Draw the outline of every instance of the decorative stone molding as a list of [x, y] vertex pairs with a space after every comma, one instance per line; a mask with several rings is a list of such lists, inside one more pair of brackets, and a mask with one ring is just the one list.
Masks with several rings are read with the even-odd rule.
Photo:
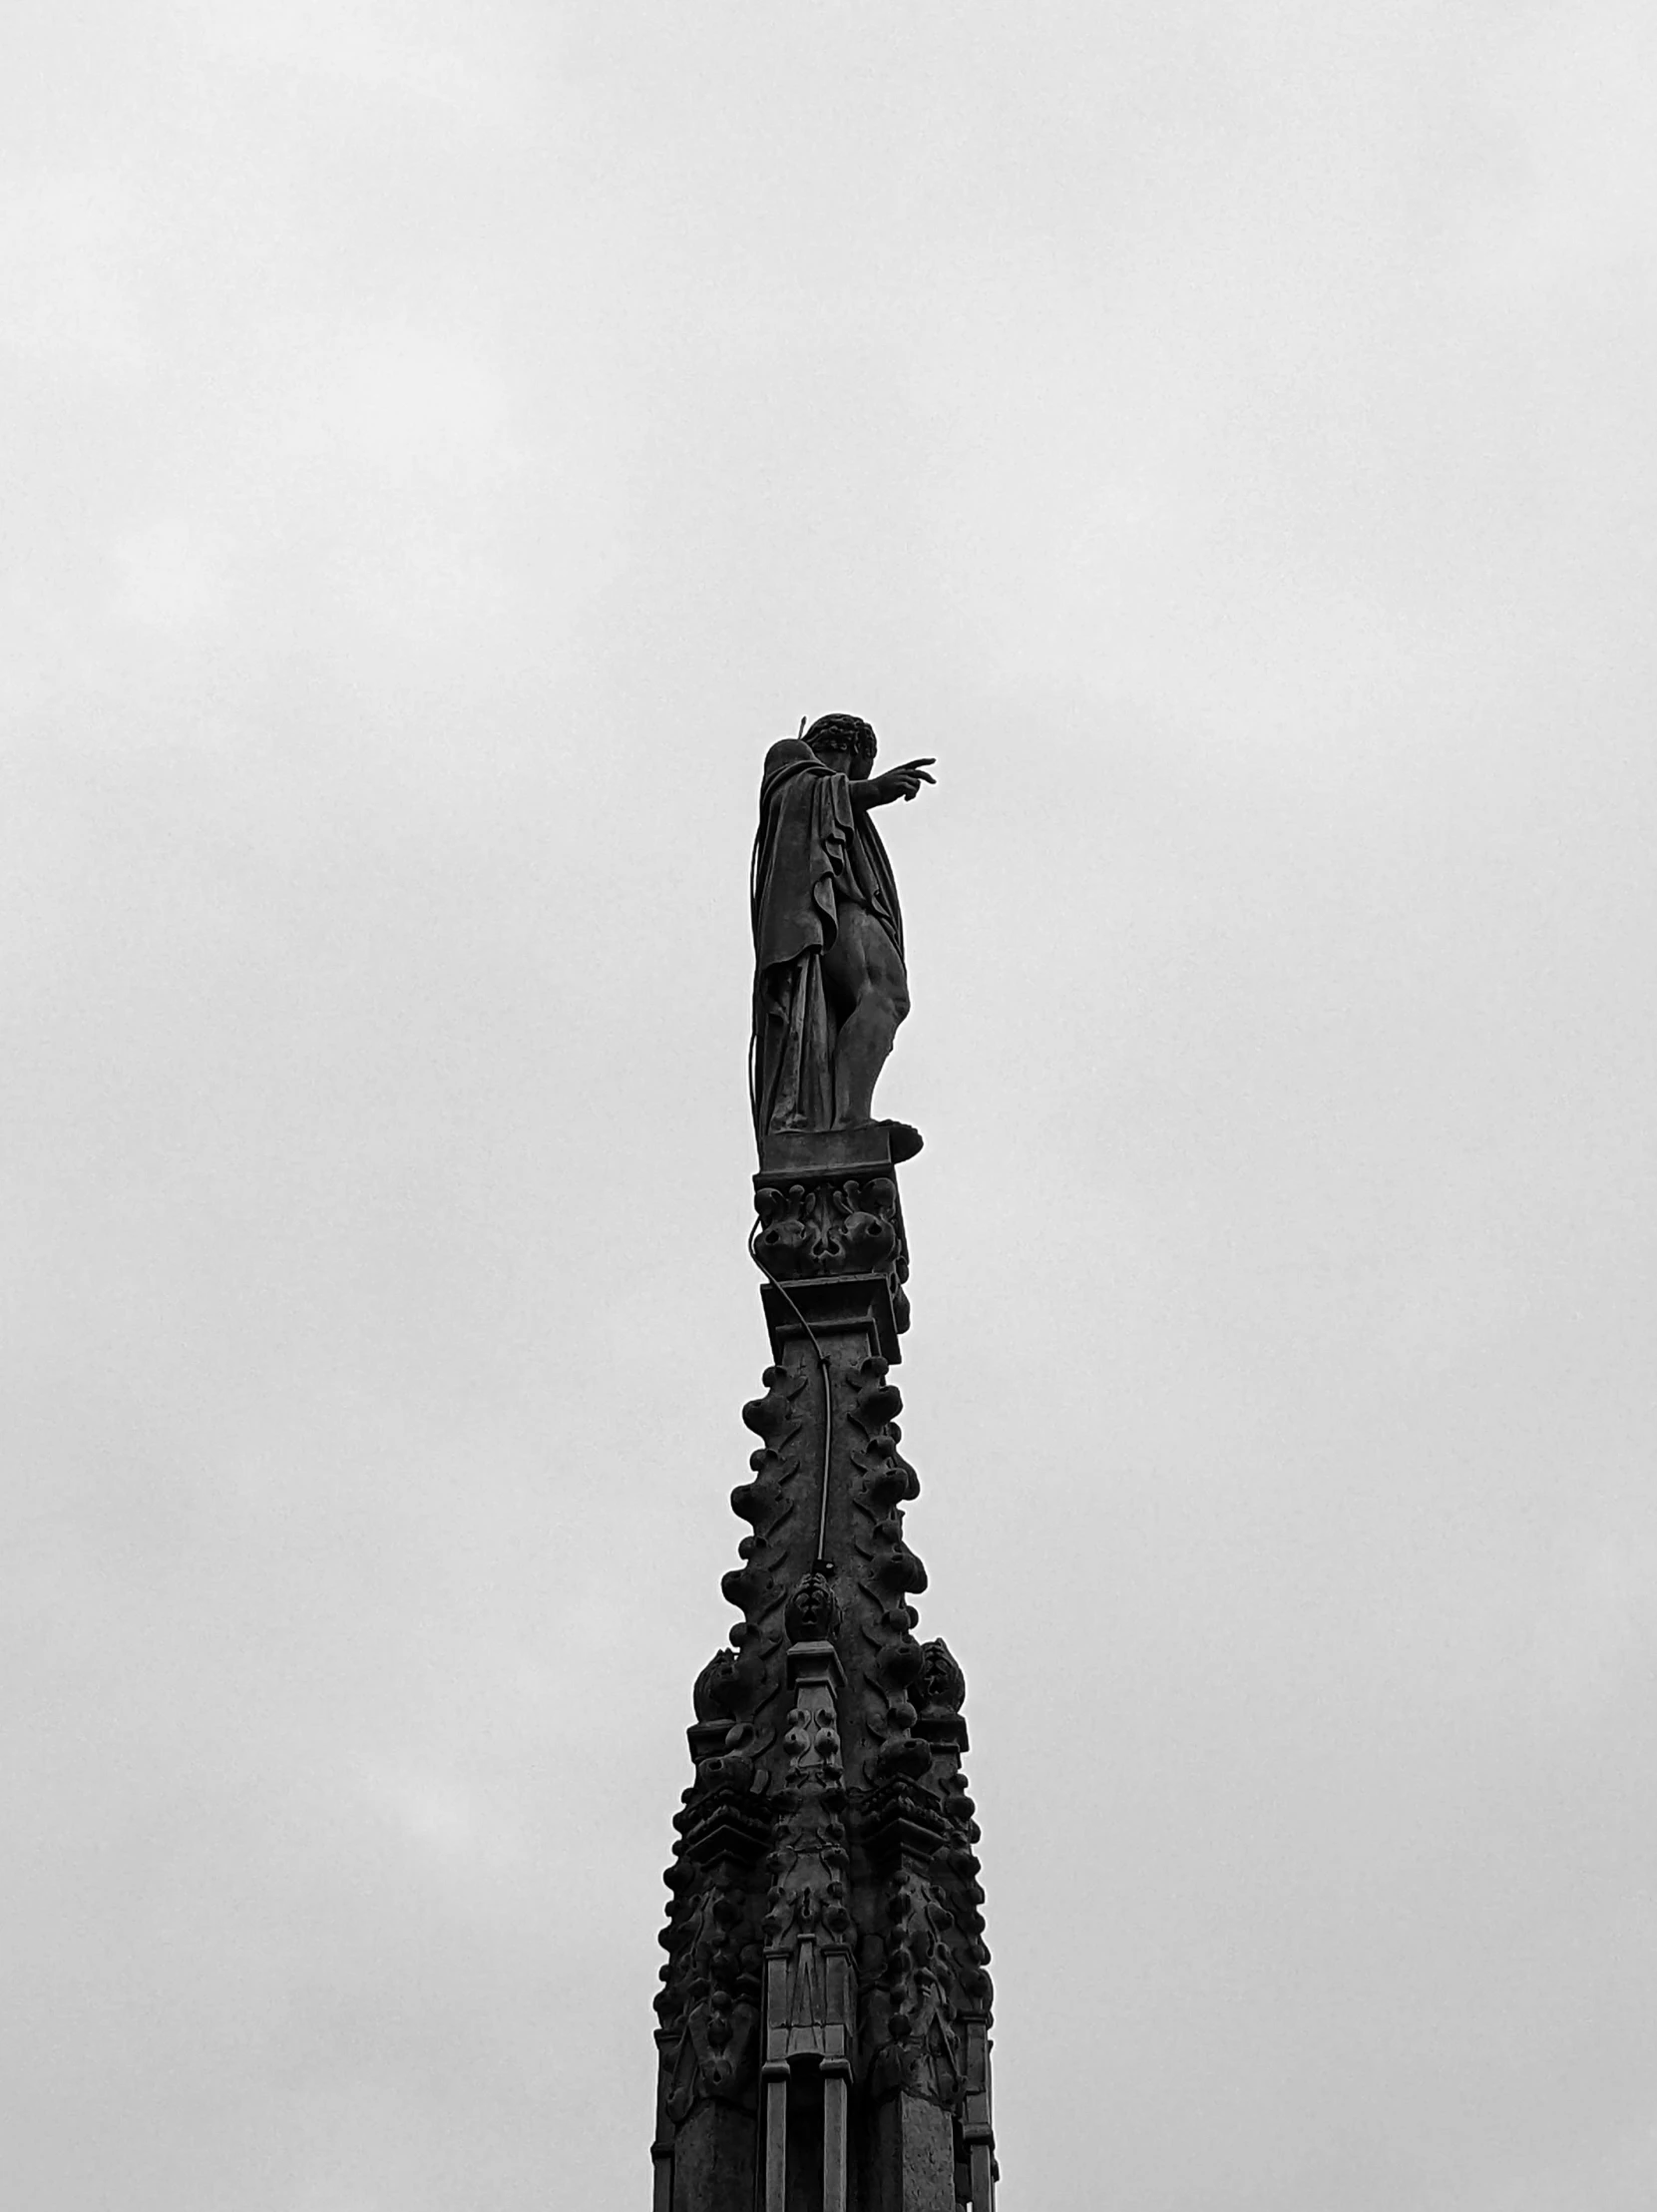
[[752, 1248], [756, 1261], [772, 1279], [784, 1281], [826, 1273], [875, 1274], [896, 1270], [902, 1243], [895, 1182], [888, 1178], [831, 1177], [785, 1181], [755, 1177], [755, 1204], [759, 1222]]
[[924, 1666], [924, 1653], [912, 1634], [919, 1616], [906, 1599], [927, 1587], [926, 1569], [904, 1542], [902, 1505], [919, 1496], [919, 1479], [898, 1453], [901, 1394], [889, 1381], [886, 1361], [870, 1357], [857, 1372], [850, 1416], [852, 1480], [849, 1493], [854, 1512], [855, 1580], [866, 1601], [858, 1613], [865, 1651], [863, 1708], [869, 1730], [878, 1745], [867, 1781], [879, 1781], [903, 1775], [918, 1779], [930, 1769], [930, 1748], [912, 1733], [919, 1715], [909, 1695]]

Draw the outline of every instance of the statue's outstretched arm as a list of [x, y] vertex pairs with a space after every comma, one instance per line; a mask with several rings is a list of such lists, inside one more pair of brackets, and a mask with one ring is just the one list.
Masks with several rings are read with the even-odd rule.
[[935, 763], [936, 756], [926, 756], [895, 767], [874, 778], [851, 783], [850, 794], [854, 804], [866, 808], [887, 804], [899, 799], [909, 800], [915, 797], [923, 784], [935, 784], [936, 778], [926, 771]]

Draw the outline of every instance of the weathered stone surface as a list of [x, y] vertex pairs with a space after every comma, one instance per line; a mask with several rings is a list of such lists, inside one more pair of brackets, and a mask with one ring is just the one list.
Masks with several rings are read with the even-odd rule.
[[[714, 2103], [697, 2107], [674, 2132], [668, 2159], [658, 2165], [658, 2212], [712, 2212], [713, 2207], [745, 2208], [751, 2203], [755, 2160], [756, 2129], [753, 2116]], [[659, 2186], [664, 2172], [667, 2194]]]
[[876, 2107], [871, 2123], [869, 2152], [865, 2168], [865, 2199], [858, 2212], [957, 2212], [957, 2165], [954, 2132], [950, 2115], [936, 2105], [913, 2095], [899, 2095]]

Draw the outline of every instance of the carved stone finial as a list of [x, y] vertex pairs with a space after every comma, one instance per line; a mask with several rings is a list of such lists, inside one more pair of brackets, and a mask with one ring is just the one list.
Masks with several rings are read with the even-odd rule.
[[966, 1700], [966, 1682], [963, 1671], [944, 1639], [936, 1638], [922, 1645], [923, 1663], [918, 1682], [920, 1701], [924, 1711], [959, 1714]]
[[814, 1567], [796, 1585], [785, 1607], [785, 1625], [790, 1642], [823, 1642], [831, 1639], [840, 1620], [840, 1606], [828, 1578]]
[[704, 1724], [733, 1717], [738, 1684], [736, 1679], [737, 1653], [727, 1646], [716, 1651], [696, 1678], [692, 1691], [693, 1707], [697, 1722]]

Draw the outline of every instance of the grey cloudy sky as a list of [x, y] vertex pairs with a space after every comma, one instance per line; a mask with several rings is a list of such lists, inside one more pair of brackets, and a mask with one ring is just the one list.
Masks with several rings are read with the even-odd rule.
[[917, 1001], [882, 1097], [930, 1139], [906, 1180], [917, 1319], [903, 1371], [927, 1631], [966, 1663], [999, 1994], [998, 2108], [1010, 2212], [1646, 2212], [1657, 2196], [1657, 1530], [1652, 1445], [1657, 265], [1653, 15], [1635, 0], [669, 5], [41, 2], [8, 13], [0, 88], [0, 561], [3, 1436], [0, 2097], [15, 2202], [56, 2212], [531, 2212], [646, 2201], [656, 1936], [692, 1677], [719, 1637], [764, 1334], [745, 1250], [746, 864], [760, 754], [806, 712], [859, 710], [941, 781], [892, 823]]

